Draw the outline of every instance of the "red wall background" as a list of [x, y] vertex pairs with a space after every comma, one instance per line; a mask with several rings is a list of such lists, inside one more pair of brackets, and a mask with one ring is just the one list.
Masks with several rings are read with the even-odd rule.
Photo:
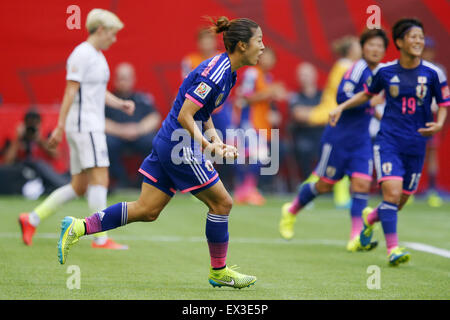
[[[369, 16], [366, 12], [367, 7], [374, 4], [380, 6], [382, 26], [388, 30], [397, 19], [408, 16], [419, 17], [424, 23], [426, 33], [434, 38], [437, 44], [436, 60], [450, 70], [450, 45], [449, 41], [450, 27], [450, 3], [445, 0], [402, 0], [380, 1], [358, 0], [182, 0], [153, 1], [135, 0], [131, 1], [109, 0], [90, 1], [86, 0], [55, 0], [35, 1], [18, 0], [0, 2], [0, 93], [3, 101], [0, 110], [0, 146], [6, 136], [11, 135], [23, 112], [33, 105], [39, 105], [40, 111], [48, 111], [50, 115], [46, 123], [50, 127], [55, 120], [65, 85], [65, 62], [73, 48], [88, 37], [84, 25], [87, 13], [97, 7], [114, 11], [126, 25], [118, 35], [118, 40], [105, 54], [112, 72], [119, 62], [128, 61], [134, 64], [137, 70], [138, 88], [152, 93], [162, 114], [167, 114], [180, 82], [180, 60], [188, 53], [196, 50], [196, 31], [207, 24], [203, 16], [249, 17], [259, 23], [263, 31], [265, 45], [274, 48], [278, 57], [278, 64], [273, 73], [278, 80], [284, 81], [289, 88], [296, 89], [294, 70], [299, 61], [309, 61], [316, 65], [320, 72], [320, 83], [323, 84], [335, 58], [331, 49], [332, 41], [346, 34], [358, 35], [365, 26]], [[439, 185], [450, 192], [450, 131], [443, 132], [439, 152], [440, 166]], [[81, 10], [81, 30], [70, 30], [65, 26], [69, 15], [66, 11], [69, 5], [78, 5]], [[396, 57], [395, 47], [391, 45], [384, 60], [391, 60]], [[282, 106], [286, 118], [286, 106]], [[427, 183], [424, 176], [422, 187]]]

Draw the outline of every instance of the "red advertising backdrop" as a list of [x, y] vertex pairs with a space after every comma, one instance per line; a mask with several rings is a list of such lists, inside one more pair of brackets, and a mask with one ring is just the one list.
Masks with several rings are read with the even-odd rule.
[[[367, 13], [367, 7], [377, 4], [381, 13], [381, 24], [387, 31], [398, 18], [410, 16], [417, 17], [423, 21], [426, 33], [435, 40], [437, 52], [435, 60], [450, 70], [449, 18], [450, 4], [447, 0], [399, 0], [385, 1], [351, 0], [173, 0], [164, 1], [144, 0], [123, 1], [117, 0], [94, 1], [90, 0], [52, 0], [34, 1], [17, 0], [0, 2], [0, 64], [1, 68], [0, 87], [1, 102], [0, 109], [0, 145], [14, 133], [14, 129], [23, 114], [30, 106], [37, 105], [44, 114], [44, 125], [50, 128], [55, 122], [65, 83], [65, 62], [73, 48], [88, 37], [84, 25], [87, 13], [94, 8], [103, 8], [115, 12], [125, 24], [125, 28], [118, 34], [118, 40], [105, 54], [112, 71], [119, 62], [128, 61], [137, 68], [137, 87], [154, 95], [159, 109], [163, 115], [167, 114], [181, 80], [180, 62], [183, 56], [196, 50], [196, 34], [200, 27], [207, 25], [204, 16], [248, 17], [258, 22], [263, 30], [265, 45], [273, 48], [278, 55], [278, 63], [273, 73], [276, 79], [285, 83], [290, 89], [296, 90], [294, 67], [300, 62], [308, 61], [316, 65], [320, 73], [320, 84], [323, 84], [335, 59], [331, 46], [332, 41], [347, 34], [358, 35], [365, 27], [371, 13]], [[438, 185], [450, 192], [450, 131], [442, 132], [439, 151], [440, 169]], [[80, 7], [81, 29], [69, 29], [66, 22], [73, 12], [67, 13], [67, 8], [72, 5]], [[389, 47], [385, 60], [395, 59], [397, 54], [393, 45]], [[281, 106], [284, 116], [287, 121], [286, 106]], [[426, 184], [426, 177], [423, 178], [422, 187]]]

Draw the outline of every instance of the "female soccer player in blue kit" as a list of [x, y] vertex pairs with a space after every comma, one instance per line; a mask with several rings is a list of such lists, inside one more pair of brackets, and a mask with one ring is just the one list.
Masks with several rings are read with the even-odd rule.
[[[58, 248], [58, 257], [61, 264], [65, 263], [69, 249], [81, 236], [115, 228], [137, 221], [155, 221], [176, 191], [190, 192], [207, 205], [209, 209], [206, 221], [206, 234], [211, 260], [209, 279], [210, 285], [243, 288], [254, 284], [256, 277], [242, 274], [226, 266], [226, 259], [228, 244], [228, 219], [232, 206], [232, 198], [224, 187], [211, 163], [200, 150], [208, 151], [222, 158], [237, 158], [237, 151], [235, 147], [224, 144], [215, 131], [210, 114], [225, 101], [236, 81], [236, 70], [244, 66], [256, 65], [264, 49], [261, 29], [254, 21], [244, 18], [229, 20], [223, 16], [213, 23], [212, 29], [217, 33], [223, 33], [223, 39], [226, 51], [203, 62], [186, 77], [180, 88], [173, 106], [163, 123], [153, 142], [153, 151], [144, 161], [139, 170], [144, 176], [140, 197], [137, 201], [117, 203], [84, 219], [77, 219], [73, 217], [65, 217], [62, 222], [62, 228]], [[211, 142], [205, 137], [195, 122], [202, 122], [203, 129], [212, 132]]]
[[[450, 106], [450, 95], [445, 75], [439, 68], [420, 58], [424, 47], [424, 32], [422, 23], [415, 19], [401, 19], [393, 27], [392, 33], [394, 44], [400, 52], [400, 58], [386, 64], [382, 64], [373, 71], [373, 76], [367, 80], [364, 92], [360, 92], [350, 99], [340, 105], [330, 113], [330, 125], [335, 126], [344, 110], [358, 106], [368, 101], [372, 95], [384, 90], [386, 97], [386, 105], [379, 132], [374, 143], [374, 161], [378, 181], [381, 185], [383, 201], [375, 210], [368, 209], [363, 211], [364, 228], [359, 236], [362, 247], [368, 245], [372, 238], [374, 222], [380, 221], [385, 235], [389, 264], [395, 266], [410, 260], [410, 253], [398, 247], [397, 222], [397, 213], [416, 190], [418, 185], [424, 161], [426, 143], [429, 137], [441, 130], [447, 115], [446, 107]], [[436, 120], [434, 122], [431, 105], [434, 96], [439, 107]]]
[[[321, 139], [321, 154], [315, 173], [321, 178], [316, 182], [302, 184], [298, 194], [291, 203], [285, 204], [282, 208], [282, 215], [280, 220], [279, 229], [281, 236], [288, 240], [294, 236], [294, 227], [296, 216], [304, 207], [318, 196], [331, 191], [334, 184], [347, 175], [351, 178], [352, 204], [350, 209], [351, 225], [350, 239], [347, 245], [347, 250], [351, 252], [373, 249], [378, 243], [373, 243], [367, 248], [359, 246], [359, 235], [363, 228], [362, 213], [367, 204], [373, 170], [372, 142], [369, 132], [369, 126], [373, 111], [372, 100], [356, 108], [344, 112], [337, 126], [332, 127], [328, 125], [325, 129]], [[362, 50], [362, 58], [354, 63], [352, 67], [344, 74], [337, 92], [337, 102], [342, 103], [358, 93], [364, 91], [364, 84], [383, 58], [389, 41], [384, 30], [380, 29], [364, 30], [360, 37], [360, 42]]]

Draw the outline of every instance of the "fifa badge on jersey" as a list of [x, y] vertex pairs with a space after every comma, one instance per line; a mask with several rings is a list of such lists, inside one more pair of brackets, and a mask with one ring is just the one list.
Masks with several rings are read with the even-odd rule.
[[215, 102], [215, 106], [217, 107], [221, 102], [224, 95], [222, 92], [218, 97]]
[[326, 175], [331, 178], [334, 177], [334, 176], [336, 172], [336, 168], [332, 166], [328, 166], [326, 169]]
[[423, 100], [425, 97], [427, 93], [427, 86], [423, 83], [416, 85], [416, 96], [421, 100]]
[[199, 97], [203, 99], [206, 97], [211, 90], [211, 87], [207, 84], [203, 82], [201, 82], [194, 91], [195, 94]]
[[382, 164], [382, 169], [384, 174], [389, 175], [391, 174], [392, 170], [392, 163], [390, 162], [386, 162]]
[[354, 85], [351, 81], [347, 81], [344, 83], [343, 90], [346, 94], [348, 96], [350, 96], [353, 92], [355, 86]]
[[391, 96], [391, 97], [396, 98], [399, 94], [399, 86], [397, 85], [390, 85], [389, 88], [389, 92]]
[[367, 86], [370, 87], [372, 83], [372, 76], [369, 76], [366, 81]]

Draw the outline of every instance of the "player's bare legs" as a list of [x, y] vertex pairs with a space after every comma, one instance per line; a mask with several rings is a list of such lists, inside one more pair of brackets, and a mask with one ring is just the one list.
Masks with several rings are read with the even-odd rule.
[[137, 201], [127, 203], [128, 211], [128, 223], [140, 221], [144, 222], [148, 222], [155, 221], [158, 217], [161, 212], [167, 204], [171, 199], [171, 197], [162, 191], [152, 185], [146, 183], [142, 183], [141, 193]]
[[402, 193], [401, 197], [400, 198], [398, 210], [400, 211], [408, 201], [410, 197], [410, 195], [408, 194]]
[[207, 205], [210, 213], [218, 215], [229, 215], [233, 204], [232, 198], [228, 192], [225, 188], [221, 180], [219, 180], [215, 185], [194, 195]]
[[71, 182], [72, 187], [75, 192], [79, 197], [85, 195], [88, 185], [88, 176], [86, 171], [80, 172], [82, 173], [72, 175]]

